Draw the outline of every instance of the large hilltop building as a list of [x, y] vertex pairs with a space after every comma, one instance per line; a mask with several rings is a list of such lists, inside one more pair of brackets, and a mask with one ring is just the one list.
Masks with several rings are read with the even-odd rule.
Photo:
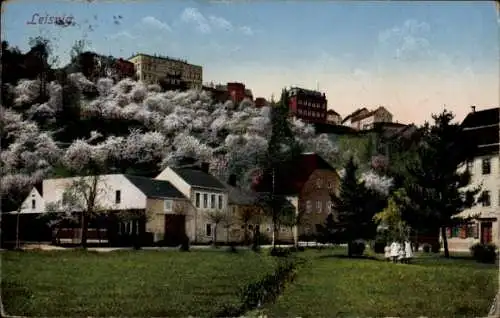
[[127, 59], [135, 65], [136, 73], [139, 80], [148, 83], [160, 83], [160, 81], [165, 81], [172, 82], [169, 84], [181, 84], [181, 82], [186, 83], [187, 88], [196, 88], [201, 89], [202, 85], [202, 66], [191, 64], [184, 60], [158, 55], [150, 55], [142, 53], [138, 53]]
[[327, 120], [327, 101], [325, 93], [296, 87], [292, 87], [288, 92], [289, 96], [289, 109], [291, 115], [304, 121], [310, 123], [325, 123]]

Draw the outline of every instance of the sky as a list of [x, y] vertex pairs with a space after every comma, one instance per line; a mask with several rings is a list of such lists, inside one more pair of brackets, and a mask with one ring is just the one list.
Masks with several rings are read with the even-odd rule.
[[[160, 54], [185, 59], [190, 63], [203, 66], [203, 81], [209, 83], [241, 82], [251, 89], [255, 97], [278, 98], [283, 88], [293, 86], [319, 90], [326, 93], [329, 107], [344, 116], [361, 107], [374, 108], [384, 106], [394, 114], [394, 121], [420, 124], [446, 108], [456, 113], [456, 120], [460, 122], [475, 104], [477, 110], [500, 106], [500, 26], [494, 2], [488, 1], [409, 2], [331, 1], [189, 1], [185, 0], [151, 1], [77, 1], [11, 0], [3, 4], [2, 25], [2, 38], [24, 51], [29, 49], [29, 37], [41, 36], [49, 38], [61, 65], [68, 62], [71, 48], [77, 40], [84, 40], [88, 49], [102, 54], [126, 58], [136, 53]], [[71, 17], [74, 25], [63, 27], [53, 24], [40, 23], [39, 16]]]

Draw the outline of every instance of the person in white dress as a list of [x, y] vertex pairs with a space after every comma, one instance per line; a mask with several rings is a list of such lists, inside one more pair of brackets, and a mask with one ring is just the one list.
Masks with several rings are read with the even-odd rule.
[[391, 254], [390, 256], [391, 252], [390, 254], [391, 249], [389, 245], [386, 245], [384, 249], [384, 253], [385, 251], [384, 255], [386, 260], [389, 261], [391, 260]]
[[399, 255], [400, 245], [398, 242], [394, 241], [393, 241], [390, 246], [390, 256], [393, 263], [397, 262], [398, 257]]
[[413, 252], [411, 242], [407, 240], [404, 245], [405, 259], [406, 262], [409, 263], [413, 257]]
[[404, 244], [398, 242], [398, 248], [399, 246], [398, 253], [398, 261], [402, 263], [406, 262], [405, 261], [405, 255]]

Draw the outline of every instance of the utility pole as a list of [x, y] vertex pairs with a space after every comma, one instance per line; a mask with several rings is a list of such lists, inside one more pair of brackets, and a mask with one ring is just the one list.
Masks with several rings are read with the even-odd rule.
[[272, 189], [271, 198], [272, 218], [273, 225], [272, 242], [272, 246], [274, 249], [275, 245], [275, 241], [276, 227], [275, 206], [274, 194], [275, 192], [275, 169], [273, 166], [272, 173]]

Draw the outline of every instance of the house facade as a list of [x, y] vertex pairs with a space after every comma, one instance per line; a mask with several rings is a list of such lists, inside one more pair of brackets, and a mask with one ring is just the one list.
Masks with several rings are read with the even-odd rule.
[[499, 246], [500, 242], [499, 218], [500, 216], [500, 170], [499, 147], [499, 108], [493, 108], [477, 111], [473, 107], [473, 111], [467, 115], [462, 124], [465, 135], [477, 142], [477, 150], [473, 159], [460, 169], [468, 169], [471, 174], [471, 187], [482, 185], [480, 196], [483, 200], [473, 207], [462, 212], [459, 216], [468, 217], [477, 217], [468, 224], [458, 225], [446, 229], [447, 237], [450, 250], [468, 250], [470, 246], [476, 243], [493, 243]]
[[196, 243], [208, 243], [212, 241], [214, 236], [213, 230], [217, 230], [217, 241], [225, 241], [227, 231], [220, 225], [216, 227], [209, 214], [218, 213], [229, 213], [228, 208], [228, 192], [225, 186], [215, 177], [208, 173], [208, 166], [204, 164], [201, 169], [189, 168], [180, 168], [168, 167], [159, 174], [155, 179], [168, 181], [182, 193], [189, 201], [193, 208], [192, 216], [187, 221], [186, 219], [190, 241]]
[[[50, 212], [71, 212], [76, 215], [75, 222], [65, 223], [53, 233], [59, 243], [79, 244], [81, 240], [81, 225], [77, 216], [86, 207], [82, 204], [95, 181], [96, 195], [95, 204], [96, 212], [101, 212], [106, 217], [97, 217], [90, 220], [88, 235], [88, 243], [108, 243], [113, 245], [131, 241], [133, 237], [145, 236], [140, 238], [145, 244], [178, 241], [187, 233], [184, 219], [188, 217], [190, 204], [186, 197], [168, 182], [141, 177], [118, 174], [90, 176], [67, 178], [47, 179], [43, 181], [43, 197], [37, 187], [32, 190], [21, 207], [21, 214], [42, 214]], [[74, 191], [72, 195], [79, 204], [64, 203], [69, 199], [63, 195], [68, 189], [72, 188], [76, 181], [86, 185]], [[174, 227], [168, 226], [177, 215], [181, 216]], [[51, 210], [55, 203], [58, 208]]]
[[[324, 224], [328, 215], [336, 212], [331, 210], [331, 194], [338, 194], [340, 183], [340, 177], [334, 168], [317, 154], [313, 153], [304, 153], [300, 157], [297, 163], [297, 168], [295, 173], [291, 175], [281, 177], [275, 181], [275, 194], [282, 195], [296, 208], [296, 214], [301, 214], [301, 221], [299, 226], [293, 229], [289, 229], [285, 227], [280, 228], [279, 238], [286, 240], [297, 239], [305, 235], [317, 234], [317, 224]], [[267, 176], [258, 181], [254, 187], [257, 192], [269, 192], [271, 188], [271, 181]], [[272, 228], [270, 223], [263, 225], [265, 231], [272, 235]]]
[[335, 125], [340, 125], [342, 121], [340, 114], [331, 109], [327, 111], [327, 117], [326, 121], [328, 124]]

